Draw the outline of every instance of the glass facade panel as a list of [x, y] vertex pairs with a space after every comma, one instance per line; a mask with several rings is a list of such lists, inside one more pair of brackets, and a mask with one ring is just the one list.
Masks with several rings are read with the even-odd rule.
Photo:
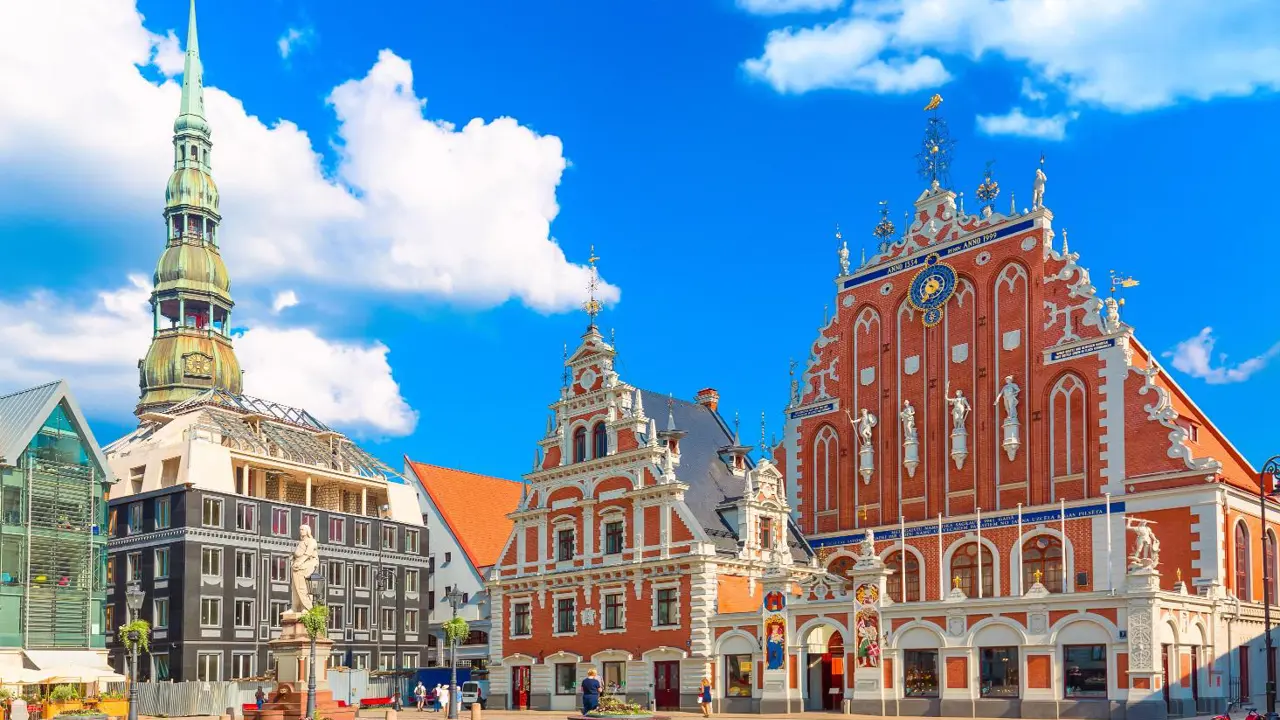
[[1064, 673], [1064, 697], [1069, 698], [1107, 698], [1107, 649], [1105, 645], [1070, 645], [1063, 647]]
[[1015, 698], [1019, 696], [1019, 656], [1017, 647], [996, 647], [979, 649], [980, 693], [982, 697], [999, 698]]
[[748, 654], [728, 655], [725, 659], [726, 678], [725, 683], [725, 696], [730, 697], [750, 697], [752, 693], [751, 679], [754, 662], [752, 656]]
[[909, 697], [939, 697], [938, 669], [938, 652], [934, 650], [909, 650], [904, 652], [904, 696]]

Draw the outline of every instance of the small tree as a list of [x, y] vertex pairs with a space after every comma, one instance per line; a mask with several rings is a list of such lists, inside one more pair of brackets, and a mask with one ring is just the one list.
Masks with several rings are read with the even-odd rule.
[[[127, 651], [132, 652], [136, 651], [149, 652], [150, 626], [149, 622], [140, 618], [120, 626], [118, 630], [118, 638]], [[136, 641], [130, 639], [130, 634], [136, 631], [137, 635]]]
[[327, 626], [329, 611], [325, 604], [315, 603], [306, 611], [299, 616], [299, 620], [303, 625], [311, 639], [327, 636]]
[[469, 635], [469, 626], [466, 620], [461, 617], [455, 617], [441, 624], [446, 636], [447, 641], [450, 645], [461, 644]]

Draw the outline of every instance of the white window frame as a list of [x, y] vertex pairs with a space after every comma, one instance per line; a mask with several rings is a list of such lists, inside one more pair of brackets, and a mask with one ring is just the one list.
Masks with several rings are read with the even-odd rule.
[[[236, 550], [236, 579], [253, 580], [255, 575], [256, 559], [256, 552], [249, 550]], [[241, 575], [242, 566], [248, 570], [248, 575]], [[247, 558], [247, 561], [242, 565], [242, 558]]]
[[[289, 602], [278, 600], [271, 600], [268, 609], [270, 614], [269, 621], [274, 629], [282, 626], [282, 617], [283, 613], [288, 611], [290, 606]], [[278, 613], [277, 608], [282, 608]]]
[[[354, 605], [351, 620], [353, 629], [360, 632], [366, 632], [370, 631], [369, 617], [371, 609], [369, 605]], [[360, 610], [364, 610], [364, 621], [362, 628], [359, 622], [361, 614]]]
[[[223, 548], [218, 546], [201, 546], [201, 576], [205, 578], [216, 578], [221, 579], [223, 572]], [[216, 573], [206, 572], [206, 552], [210, 558], [217, 557], [217, 566]]]
[[[154, 629], [167, 629], [169, 625], [170, 611], [169, 597], [158, 597], [153, 599], [152, 617]], [[163, 606], [163, 612], [160, 611]]]
[[[236, 525], [237, 531], [253, 533], [257, 534], [257, 511], [258, 505], [255, 503], [237, 502]], [[240, 524], [246, 510], [248, 510], [251, 516], [251, 521], [246, 528]]]
[[[289, 568], [288, 557], [284, 555], [272, 554], [270, 557], [270, 582], [276, 584], [287, 583], [291, 580]], [[277, 577], [278, 573], [280, 577]]]
[[369, 666], [371, 654], [370, 652], [352, 652], [352, 669], [369, 669]]
[[[131, 535], [145, 533], [144, 525], [143, 502], [136, 502], [128, 505], [126, 513], [126, 534]], [[136, 515], [136, 524], [134, 521]]]
[[[245, 598], [235, 598], [233, 601], [233, 627], [243, 629], [250, 629], [254, 627], [255, 616], [254, 613], [254, 603], [253, 599]], [[242, 604], [248, 604], [248, 615], [246, 624], [241, 624], [240, 611]]]
[[[421, 549], [420, 540], [420, 532], [416, 529], [406, 528], [404, 544], [405, 552], [411, 554], [416, 555], [420, 554]], [[411, 544], [410, 538], [414, 538]]]
[[[203, 527], [217, 528], [221, 529], [223, 526], [223, 502], [221, 498], [205, 496], [202, 499], [202, 507], [201, 518]], [[211, 507], [216, 507], [217, 523], [209, 523], [208, 510]]]
[[[168, 579], [170, 576], [170, 548], [166, 547], [158, 547], [153, 549], [153, 574], [156, 579]], [[161, 564], [165, 571], [161, 574]], [[162, 555], [164, 559], [163, 564], [161, 560]]]
[[413, 652], [415, 653], [402, 653], [402, 667], [408, 669], [419, 669], [419, 653]]
[[[154, 525], [157, 530], [171, 528], [172, 520], [171, 512], [172, 508], [172, 504], [170, 496], [164, 496], [155, 499], [154, 504]], [[164, 523], [160, 524], [163, 517]]]
[[[221, 596], [201, 596], [199, 610], [200, 615], [199, 619], [200, 627], [205, 628], [220, 628], [223, 626], [222, 619], [222, 600]], [[207, 622], [205, 609], [206, 603], [210, 603], [210, 606], [216, 608], [216, 623]]]
[[[628, 552], [626, 514], [614, 506], [603, 512], [599, 516], [599, 554], [606, 559], [622, 558]], [[614, 522], [622, 522], [622, 549], [617, 553], [607, 553], [607, 541], [606, 526]]]
[[[371, 524], [366, 521], [354, 521], [353, 540], [356, 547], [362, 547], [366, 548], [370, 547], [370, 536]], [[361, 542], [361, 537], [362, 533], [364, 538], [364, 542]]]
[[[626, 632], [627, 622], [627, 614], [626, 591], [623, 587], [603, 589], [600, 591], [599, 608], [599, 632], [602, 634], [621, 634]], [[621, 609], [620, 628], [606, 628], [605, 624], [606, 614], [606, 598], [611, 596], [619, 596], [622, 598]]]
[[394, 608], [380, 607], [379, 632], [396, 632], [395, 616], [396, 610]]
[[[557, 569], [571, 568], [575, 559], [579, 557], [580, 547], [580, 535], [575, 519], [562, 517], [553, 521], [552, 528], [553, 558], [556, 564]], [[560, 560], [560, 534], [563, 530], [570, 532], [572, 537], [572, 546], [570, 555], [567, 560]]]
[[315, 512], [301, 512], [299, 528], [303, 526], [308, 526], [314, 539], [318, 541], [319, 535], [319, 514]]
[[[342, 591], [346, 585], [346, 566], [344, 562], [340, 560], [326, 562], [325, 572], [328, 589]], [[337, 568], [337, 581], [334, 580], [334, 569]]]
[[140, 583], [142, 575], [141, 562], [141, 551], [126, 553], [126, 577], [128, 583]]
[[[331, 544], [340, 544], [345, 542], [345, 525], [346, 519], [341, 517], [334, 517], [330, 516], [328, 520], [328, 542]], [[339, 532], [335, 535], [334, 531], [335, 525]]]
[[[531, 595], [521, 595], [523, 596], [510, 597], [508, 605], [508, 638], [513, 639], [533, 637], [533, 631], [534, 621], [532, 609], [533, 607], [532, 603], [533, 599]], [[529, 632], [526, 634], [515, 634], [515, 609], [517, 605], [529, 605]]]
[[393, 666], [395, 662], [395, 652], [379, 652], [379, 665], [378, 670], [386, 671], [395, 669], [391, 666]]
[[[231, 671], [232, 679], [240, 680], [255, 677], [256, 673], [256, 653], [248, 652], [232, 652], [232, 667]], [[247, 674], [240, 674], [240, 660], [248, 657]]]
[[329, 616], [327, 624], [328, 629], [332, 631], [341, 631], [345, 626], [345, 619], [343, 616], [345, 605], [339, 603], [329, 607]]
[[[397, 547], [398, 535], [397, 529], [394, 525], [384, 524], [380, 528], [380, 541], [381, 549], [385, 551], [396, 551]], [[390, 530], [390, 545], [387, 544], [388, 534]]]
[[418, 618], [418, 610], [414, 609], [406, 609], [404, 616], [404, 626], [403, 631], [407, 634], [415, 634], [419, 631]]
[[[576, 592], [572, 593], [565, 593], [552, 596], [552, 637], [573, 637], [577, 635], [579, 627], [581, 624], [578, 617], [579, 605]], [[573, 602], [573, 631], [560, 632], [558, 623], [559, 615], [559, 600], [566, 599]]]
[[[651, 584], [650, 594], [651, 598], [651, 630], [668, 630], [682, 627], [681, 604], [682, 600], [679, 581], [665, 581]], [[675, 610], [675, 624], [658, 625], [658, 596], [659, 590], [675, 590], [674, 606]]]
[[420, 588], [419, 579], [419, 570], [414, 568], [406, 568], [404, 571], [405, 576], [404, 581], [404, 590], [406, 594], [417, 594]]
[[[222, 668], [221, 669], [222, 651], [201, 651], [196, 653], [196, 671], [198, 679], [205, 682], [215, 682], [220, 681]], [[213, 658], [214, 662], [213, 667], [215, 677], [201, 677], [201, 674], [204, 669], [205, 658]]]
[[[288, 508], [273, 506], [271, 509], [271, 535], [278, 537], [290, 537], [292, 529], [291, 514]], [[277, 530], [276, 523], [276, 517], [282, 513], [284, 520], [284, 527], [283, 531]]]
[[[368, 590], [370, 587], [370, 565], [362, 563], [357, 563], [352, 565], [352, 587], [361, 590]], [[363, 573], [363, 578], [360, 577]]]

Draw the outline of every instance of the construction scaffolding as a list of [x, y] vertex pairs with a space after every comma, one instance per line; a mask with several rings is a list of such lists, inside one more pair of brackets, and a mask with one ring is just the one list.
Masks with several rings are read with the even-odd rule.
[[26, 573], [22, 580], [27, 589], [23, 611], [25, 648], [90, 647], [101, 616], [105, 592], [106, 541], [102, 531], [104, 469], [97, 467], [82, 436], [69, 419], [62, 406], [57, 407], [29, 445], [23, 460], [27, 498]]

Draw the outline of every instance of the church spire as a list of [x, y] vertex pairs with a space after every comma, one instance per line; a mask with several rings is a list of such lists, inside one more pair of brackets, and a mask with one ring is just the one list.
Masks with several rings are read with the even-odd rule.
[[241, 393], [241, 371], [232, 347], [230, 316], [234, 303], [231, 297], [229, 276], [218, 247], [221, 221], [218, 189], [212, 178], [210, 129], [204, 114], [202, 73], [196, 26], [195, 1], [191, 0], [181, 101], [173, 135], [174, 166], [165, 190], [166, 244], [155, 269], [151, 299], [153, 335], [146, 357], [139, 363], [140, 399], [135, 412], [139, 415], [162, 410], [210, 389], [237, 394]]
[[181, 103], [178, 117], [174, 129], [176, 133], [185, 130], [193, 130], [208, 135], [209, 129], [204, 113], [203, 94], [203, 70], [200, 58], [197, 31], [195, 0], [190, 0], [189, 19], [183, 77]]

